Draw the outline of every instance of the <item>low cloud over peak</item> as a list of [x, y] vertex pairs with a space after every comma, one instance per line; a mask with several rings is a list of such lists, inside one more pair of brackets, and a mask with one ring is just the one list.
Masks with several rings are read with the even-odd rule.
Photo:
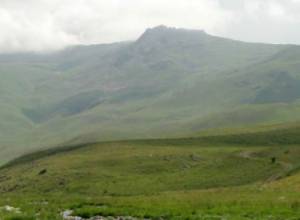
[[146, 28], [164, 24], [168, 26], [198, 29], [203, 29], [212, 34], [243, 40], [276, 43], [300, 43], [300, 30], [295, 29], [300, 21], [300, 0], [268, 0], [264, 1], [258, 0], [249, 1], [243, 0], [167, 0], [130, 0], [126, 1], [118, 0], [78, 0], [74, 1], [68, 0], [29, 0], [25, 1], [13, 0], [0, 0], [0, 52], [29, 51], [46, 51], [59, 49], [69, 45], [80, 44], [107, 43], [111, 42], [136, 39]]

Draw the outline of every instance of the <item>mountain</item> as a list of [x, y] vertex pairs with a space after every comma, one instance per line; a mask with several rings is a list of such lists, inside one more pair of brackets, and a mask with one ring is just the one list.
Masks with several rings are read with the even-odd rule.
[[237, 127], [259, 124], [273, 124], [300, 120], [300, 58], [300, 47], [295, 45], [275, 45], [248, 43], [212, 36], [202, 31], [171, 28], [160, 26], [148, 30], [135, 41], [100, 45], [76, 46], [52, 53], [39, 54], [35, 53], [0, 54], [0, 163], [4, 163], [11, 159], [35, 150], [57, 146], [109, 140], [172, 137], [191, 135], [208, 128]]

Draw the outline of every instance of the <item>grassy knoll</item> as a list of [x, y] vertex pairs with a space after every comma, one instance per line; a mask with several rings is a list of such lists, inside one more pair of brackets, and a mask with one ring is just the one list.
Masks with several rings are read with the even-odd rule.
[[0, 170], [0, 207], [7, 205], [21, 208], [22, 213], [18, 214], [0, 210], [1, 219], [62, 219], [60, 212], [67, 209], [72, 209], [78, 215], [86, 218], [95, 215], [111, 216], [118, 215], [157, 219], [161, 217], [165, 219], [296, 219], [300, 214], [300, 191], [299, 187], [300, 179], [298, 172], [300, 166], [299, 129], [296, 124], [292, 126], [280, 126], [275, 129], [261, 129], [240, 133], [235, 131], [225, 135], [206, 136], [195, 138], [160, 140], [149, 140], [97, 143], [74, 147], [54, 149], [29, 155], [12, 162]]

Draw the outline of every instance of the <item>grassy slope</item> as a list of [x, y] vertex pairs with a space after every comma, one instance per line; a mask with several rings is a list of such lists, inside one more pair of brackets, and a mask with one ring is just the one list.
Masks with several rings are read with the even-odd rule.
[[[40, 211], [41, 219], [60, 219], [59, 214], [60, 210], [70, 208], [75, 209], [78, 214], [85, 216], [99, 214], [107, 215], [164, 216], [168, 218], [220, 219], [224, 217], [231, 219], [263, 219], [268, 218], [272, 219], [289, 218], [298, 216], [300, 212], [298, 200], [300, 192], [297, 186], [299, 179], [298, 171], [300, 164], [298, 158], [300, 153], [299, 124], [295, 124], [244, 130], [228, 130], [226, 135], [204, 135], [197, 138], [112, 142], [93, 144], [64, 149], [60, 148], [42, 152], [23, 157], [11, 163], [0, 171], [0, 189], [1, 193], [0, 204], [21, 207], [23, 211], [29, 215]], [[0, 212], [3, 217], [9, 217], [8, 213]], [[276, 163], [271, 162], [272, 157], [276, 157]], [[40, 174], [43, 169], [47, 172]]]
[[253, 44], [234, 41], [211, 36], [199, 31], [178, 30], [160, 27], [148, 31], [135, 42], [105, 45], [82, 46], [71, 48], [52, 54], [40, 55], [42, 54], [0, 55], [0, 165], [24, 153], [72, 142], [76, 144], [100, 141], [131, 139], [160, 138], [186, 136], [207, 128], [238, 127], [264, 123], [271, 124], [300, 120], [299, 107], [300, 88], [299, 83], [299, 62], [300, 50], [298, 46]]

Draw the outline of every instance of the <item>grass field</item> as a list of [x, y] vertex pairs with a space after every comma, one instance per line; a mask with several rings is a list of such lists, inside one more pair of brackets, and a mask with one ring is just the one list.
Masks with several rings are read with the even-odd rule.
[[37, 153], [20, 158], [8, 164], [0, 170], [0, 207], [7, 205], [20, 208], [21, 213], [13, 213], [0, 208], [0, 219], [62, 219], [61, 212], [69, 209], [74, 210], [74, 214], [86, 218], [97, 215], [106, 216], [132, 216], [142, 218], [161, 219], [296, 219], [300, 214], [300, 176], [297, 171], [300, 169], [299, 126], [293, 125], [225, 132], [213, 136], [208, 134], [197, 138], [129, 141], [98, 143], [74, 147], [54, 149]]

